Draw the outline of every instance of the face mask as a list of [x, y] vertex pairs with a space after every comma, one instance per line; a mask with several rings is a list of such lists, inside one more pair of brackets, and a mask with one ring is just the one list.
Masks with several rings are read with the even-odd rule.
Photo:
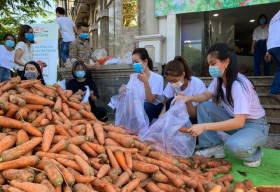
[[25, 38], [30, 42], [32, 42], [34, 39], [34, 34], [32, 33], [25, 33]]
[[88, 34], [86, 33], [81, 33], [80, 36], [80, 38], [84, 40], [88, 39]]
[[259, 22], [261, 24], [265, 24], [266, 23], [266, 19], [260, 19]]
[[171, 87], [174, 89], [178, 89], [182, 87], [184, 83], [185, 82], [182, 82], [181, 80], [175, 83], [171, 83]]
[[84, 78], [86, 74], [85, 75], [85, 71], [76, 71], [75, 73], [76, 77], [80, 78]]
[[11, 48], [14, 47], [15, 43], [14, 41], [10, 40], [6, 40], [5, 44], [7, 44], [5, 45]]
[[136, 63], [132, 65], [134, 66], [133, 67], [135, 71], [135, 72], [140, 73], [142, 73], [143, 72], [145, 68], [143, 68], [141, 63]]
[[24, 77], [27, 79], [36, 79], [37, 77], [37, 73], [35, 72], [25, 72]]
[[209, 69], [209, 74], [213, 77], [221, 77], [223, 74], [223, 72], [220, 72], [219, 67], [220, 66], [210, 66]]

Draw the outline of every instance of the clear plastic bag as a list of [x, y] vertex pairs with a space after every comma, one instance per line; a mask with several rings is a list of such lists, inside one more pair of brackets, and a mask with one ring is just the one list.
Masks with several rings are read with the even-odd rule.
[[66, 90], [66, 80], [64, 79], [62, 80], [57, 82], [58, 86], [59, 84], [60, 86], [63, 90]]
[[103, 49], [100, 48], [98, 49], [96, 49], [91, 55], [91, 57], [96, 57], [98, 60], [103, 58], [107, 56], [108, 56], [108, 54], [105, 48], [101, 48]]
[[156, 148], [156, 150], [173, 154], [173, 155], [185, 157], [190, 157], [193, 153], [195, 148], [196, 140], [187, 133], [184, 133], [177, 131], [181, 128], [187, 128], [191, 126], [191, 122], [189, 120], [189, 115], [186, 108], [184, 101], [180, 100], [172, 106], [170, 108], [166, 113], [157, 120], [154, 124], [150, 126], [148, 130], [144, 130], [139, 134], [139, 138], [141, 141], [145, 141]]

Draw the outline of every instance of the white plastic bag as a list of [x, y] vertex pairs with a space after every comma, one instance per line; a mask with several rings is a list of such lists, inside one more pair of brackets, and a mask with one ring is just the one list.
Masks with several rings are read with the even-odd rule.
[[62, 80], [57, 82], [58, 85], [64, 90], [66, 90], [66, 80], [64, 79]]
[[141, 82], [137, 79], [137, 74], [132, 74], [131, 77], [130, 81], [127, 86], [127, 91], [123, 93], [119, 93], [118, 95], [111, 97], [111, 101], [108, 105], [116, 109], [115, 125], [118, 126], [123, 126], [126, 130], [128, 133], [138, 135], [139, 132], [144, 129], [148, 129], [149, 124], [149, 120], [144, 108], [144, 103], [143, 94], [139, 94], [138, 90], [136, 89], [143, 90], [144, 90], [143, 83]]
[[180, 100], [172, 106], [170, 108], [166, 113], [157, 120], [154, 124], [150, 126], [148, 130], [139, 133], [139, 138], [141, 141], [145, 141], [156, 148], [156, 150], [173, 154], [173, 155], [185, 157], [190, 157], [193, 153], [195, 147], [196, 141], [189, 133], [184, 133], [177, 131], [181, 128], [187, 128], [191, 126], [191, 122], [189, 120], [189, 115], [186, 108], [184, 101]]
[[105, 48], [98, 48], [100, 49], [96, 49], [91, 55], [91, 57], [96, 57], [98, 60], [104, 58], [108, 56], [108, 54]]
[[90, 94], [90, 90], [88, 85], [86, 85], [85, 88], [86, 88], [85, 93], [81, 102], [82, 103], [90, 101], [89, 100]]
[[114, 58], [111, 59], [106, 61], [104, 65], [114, 65], [115, 64], [120, 65], [124, 62], [122, 60]]

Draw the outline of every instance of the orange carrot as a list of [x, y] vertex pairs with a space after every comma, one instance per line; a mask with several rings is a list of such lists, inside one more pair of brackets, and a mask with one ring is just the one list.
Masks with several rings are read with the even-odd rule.
[[74, 127], [73, 128], [73, 132], [74, 130], [77, 134], [78, 133], [82, 130], [85, 129], [86, 126], [84, 125], [78, 125]]
[[65, 113], [60, 112], [58, 114], [60, 118], [61, 116], [62, 121], [63, 119], [64, 124], [70, 127], [71, 128], [72, 127], [72, 123], [71, 122], [64, 114]]
[[[99, 162], [101, 161], [96, 161], [95, 157], [94, 159], [90, 159], [90, 163], [93, 168], [99, 171], [102, 166], [103, 165]], [[99, 158], [98, 160], [100, 160]]]
[[[245, 179], [243, 182], [244, 185], [247, 190], [253, 189], [254, 187], [254, 183], [249, 179]], [[226, 187], [230, 188], [230, 182], [229, 181], [227, 182], [223, 182], [225, 183], [225, 187]], [[228, 185], [229, 183], [229, 186], [226, 185]]]
[[72, 97], [71, 96], [73, 93], [73, 91], [71, 90], [66, 90], [65, 89], [64, 94], [66, 98]]
[[69, 137], [62, 135], [55, 135], [53, 138], [52, 144], [56, 144], [57, 143], [61, 140], [65, 139], [66, 141], [68, 138]]
[[81, 120], [82, 119], [82, 115], [78, 112], [77, 113], [71, 114], [70, 117], [71, 120]]
[[51, 159], [63, 158], [66, 159], [72, 160], [74, 158], [71, 156], [63, 154], [51, 153], [41, 151], [37, 151], [39, 152], [36, 152], [36, 155], [40, 158], [47, 157]]
[[26, 170], [22, 169], [7, 169], [3, 171], [3, 176], [8, 180], [19, 180], [29, 182], [33, 182], [34, 178], [34, 174]]
[[70, 136], [64, 128], [60, 125], [56, 125], [55, 128], [56, 128], [56, 132], [60, 135], [63, 136], [67, 136], [65, 137], [70, 138]]
[[80, 145], [80, 147], [84, 152], [93, 157], [97, 157], [97, 153], [91, 148], [89, 146], [87, 143], [84, 143]]
[[110, 169], [109, 173], [107, 173], [109, 174], [107, 175], [111, 177], [113, 182], [115, 182], [118, 177], [118, 171], [115, 169]]
[[50, 148], [53, 138], [55, 134], [56, 129], [55, 126], [55, 125], [48, 125], [45, 129], [43, 137], [42, 146], [42, 150], [45, 152], [47, 152]]
[[20, 83], [21, 80], [19, 76], [18, 76], [14, 78], [13, 78], [10, 80], [5, 84], [1, 87], [0, 88], [1, 91], [4, 92], [13, 88], [19, 83]]
[[63, 179], [62, 176], [59, 171], [56, 167], [50, 160], [49, 158], [45, 157], [43, 157], [42, 160], [44, 166], [44, 170], [46, 173], [49, 179], [54, 186], [59, 186], [63, 183]]
[[131, 153], [127, 152], [125, 152], [125, 159], [127, 164], [131, 171], [132, 167], [132, 157]]
[[107, 146], [107, 145], [116, 146], [121, 146], [121, 145], [112, 139], [110, 138], [106, 138], [105, 141], [104, 145]]
[[216, 179], [214, 180], [217, 181], [221, 181], [222, 182], [227, 181], [232, 182], [234, 179], [232, 175], [230, 174], [227, 174], [223, 175], [223, 176]]
[[161, 183], [157, 183], [157, 185], [161, 190], [171, 192], [177, 192], [178, 191], [179, 192], [177, 188], [169, 184]]
[[175, 186], [178, 188], [184, 188], [185, 184], [184, 186], [184, 181], [181, 179], [179, 175], [173, 173], [162, 168], [159, 169], [168, 177], [168, 178], [174, 185]]
[[80, 136], [76, 133], [76, 132], [71, 129], [67, 129], [67, 133], [72, 137]]
[[39, 96], [44, 97], [45, 97], [45, 94], [41, 91], [32, 87], [32, 88], [29, 89], [31, 93], [32, 93]]
[[99, 178], [99, 179], [103, 177], [108, 174], [108, 173], [110, 170], [110, 166], [107, 164], [106, 164], [102, 165], [102, 166], [99, 170], [97, 174], [97, 178]]
[[107, 149], [107, 153], [110, 160], [110, 164], [111, 164], [113, 168], [117, 170], [119, 174], [122, 172], [122, 171], [119, 164], [118, 163], [118, 162], [115, 157], [113, 153], [110, 149]]
[[146, 187], [147, 191], [150, 192], [163, 192], [165, 191], [161, 190], [161, 188], [160, 188], [153, 182], [149, 182]]
[[140, 179], [137, 178], [131, 181], [126, 185], [123, 187], [121, 192], [132, 192], [140, 183]]
[[69, 167], [67, 169], [75, 178], [75, 182], [78, 183], [87, 183], [91, 182], [96, 178], [93, 176], [85, 176], [80, 174], [80, 173], [73, 169]]
[[30, 112], [26, 119], [29, 123], [30, 122], [34, 121], [35, 118], [36, 120], [37, 115], [37, 111], [34, 111]]
[[39, 124], [42, 126], [46, 126], [50, 124], [50, 120], [48, 119], [42, 119], [41, 123]]
[[78, 192], [94, 192], [94, 190], [93, 190], [89, 187], [87, 185], [80, 183], [78, 183], [74, 185], [73, 189]]
[[27, 104], [26, 104], [24, 107], [30, 109], [31, 111], [35, 110], [38, 111], [42, 110], [44, 106], [42, 105]]
[[39, 183], [47, 187], [50, 191], [51, 192], [56, 192], [55, 188], [54, 187], [51, 182], [47, 179], [44, 179]]
[[2, 110], [0, 110], [0, 116], [4, 116], [5, 112]]
[[24, 182], [16, 180], [13, 180], [9, 183], [13, 186], [20, 189], [25, 191], [28, 192], [50, 192], [50, 190], [45, 186], [41, 184], [37, 184], [28, 182]]
[[149, 157], [163, 161], [164, 161], [173, 165], [177, 166], [179, 163], [179, 161], [175, 158], [169, 155], [168, 155], [165, 153], [157, 151], [150, 151], [148, 155]]
[[33, 122], [32, 120], [32, 124], [37, 126], [40, 125], [41, 121], [46, 118], [46, 113], [41, 113]]
[[54, 119], [53, 118], [51, 110], [48, 106], [44, 106], [43, 110], [41, 110], [45, 113], [46, 113], [47, 118], [50, 120]]
[[77, 163], [81, 168], [84, 175], [89, 176], [94, 176], [94, 171], [92, 167], [82, 158], [78, 155], [75, 155], [74, 158]]
[[257, 186], [256, 188], [258, 192], [279, 192], [280, 190], [280, 186]]
[[50, 89], [45, 86], [44, 86], [40, 84], [33, 84], [34, 87], [44, 93], [44, 94], [54, 98], [56, 96], [53, 90]]
[[169, 181], [168, 177], [161, 172], [160, 171], [155, 173], [152, 175], [152, 178], [155, 182], [160, 183], [169, 183]]
[[115, 184], [115, 186], [120, 187], [121, 187], [129, 181], [129, 174], [127, 172], [123, 172], [116, 181]]
[[14, 104], [17, 104], [18, 102], [18, 98], [16, 96], [12, 95], [9, 96], [9, 101]]
[[73, 137], [69, 139], [68, 140], [69, 144], [81, 145], [82, 144], [86, 142], [87, 141], [87, 137], [83, 136], [75, 136], [77, 137]]
[[17, 109], [18, 111], [19, 107], [19, 106], [6, 101], [4, 101], [2, 102], [1, 100], [0, 105], [1, 109], [5, 111], [8, 111], [12, 109]]
[[18, 120], [19, 120], [23, 121], [27, 118], [29, 109], [25, 108], [27, 109], [23, 108], [20, 108], [15, 115], [15, 119]]
[[24, 130], [30, 134], [35, 136], [40, 137], [42, 136], [42, 133], [36, 128], [32, 126], [32, 124], [26, 122], [24, 123], [23, 124], [23, 130]]
[[13, 118], [18, 109], [15, 109], [13, 108], [11, 109], [7, 112], [5, 116], [9, 118]]
[[65, 116], [69, 118], [70, 117], [70, 113], [68, 105], [66, 103], [62, 103], [62, 111], [65, 115]]
[[142, 181], [146, 180], [149, 176], [148, 174], [140, 172], [134, 172], [131, 176], [132, 179], [136, 179], [137, 178], [141, 180], [139, 181]]
[[0, 154], [1, 158], [0, 157], [0, 162], [5, 161], [9, 161], [17, 158], [23, 155], [34, 148], [36, 146], [42, 142], [42, 137], [36, 137], [32, 139], [31, 140], [24, 143], [18, 146], [5, 151]]
[[93, 120], [96, 120], [96, 118], [93, 113], [89, 112], [85, 111], [87, 110], [81, 109], [79, 111], [81, 115], [85, 118]]
[[37, 163], [39, 162], [39, 158], [36, 156], [23, 156], [15, 160], [4, 162], [0, 163], [0, 170], [2, 170], [14, 168], [21, 168], [29, 166], [33, 166]]
[[62, 99], [64, 102], [68, 100], [67, 99], [66, 96], [65, 96], [62, 88], [57, 84], [55, 84], [54, 87], [55, 87], [58, 94]]
[[80, 111], [78, 110], [85, 108], [79, 104], [67, 101], [66, 102], [69, 106], [77, 111]]
[[82, 130], [78, 132], [78, 135], [82, 136], [86, 134], [86, 130], [84, 129], [82, 129]]
[[139, 161], [135, 160], [133, 160], [133, 166], [132, 170], [135, 171], [139, 171], [145, 173], [154, 173], [159, 171], [159, 167], [155, 165]]
[[70, 167], [80, 172], [82, 172], [82, 170], [80, 166], [74, 161], [68, 159], [60, 158], [56, 158], [57, 161], [66, 167]]
[[37, 183], [41, 183], [42, 180], [47, 178], [47, 177], [46, 173], [42, 172], [38, 173], [35, 177], [34, 182]]
[[12, 135], [8, 135], [6, 136], [2, 139], [0, 141], [0, 153], [1, 153], [6, 150], [10, 149], [16, 142], [16, 137]]
[[111, 125], [106, 125], [102, 127], [104, 128], [104, 130], [108, 132], [115, 132], [123, 134], [127, 134], [127, 131], [126, 133], [125, 129]]
[[21, 93], [20, 97], [26, 101], [27, 103], [32, 104], [44, 105], [48, 105], [53, 106], [54, 104], [54, 102], [49, 100], [45, 98], [32, 93], [24, 92], [22, 93]]
[[125, 153], [126, 152], [133, 153], [133, 154], [138, 152], [138, 149], [136, 148], [128, 148], [117, 146], [106, 146], [106, 149], [111, 149], [113, 152], [117, 150], [120, 150]]
[[59, 170], [61, 171], [66, 183], [70, 186], [73, 186], [75, 182], [75, 178], [73, 174], [71, 172], [58, 162], [53, 159], [50, 159], [51, 162], [58, 167]]
[[119, 164], [125, 172], [129, 173], [129, 175], [132, 175], [132, 171], [131, 170], [127, 165], [123, 152], [119, 150], [116, 150], [114, 153], [116, 159]]
[[90, 148], [91, 148], [95, 151], [100, 154], [107, 152], [106, 151], [105, 147], [101, 145], [89, 142], [86, 142]]
[[68, 144], [68, 141], [64, 139], [62, 140], [61, 140], [51, 148], [48, 152], [51, 153], [55, 153], [60, 151], [66, 148], [67, 148]]
[[132, 148], [134, 145], [134, 140], [129, 136], [121, 134], [114, 132], [109, 132], [108, 135], [109, 138], [113, 139], [119, 143], [123, 146], [128, 148]]
[[86, 126], [86, 135], [90, 142], [91, 141], [94, 139], [94, 132], [92, 127], [90, 123], [87, 123]]
[[24, 192], [24, 191], [15, 187], [13, 187], [9, 185], [3, 185], [2, 188], [5, 192]]
[[87, 162], [88, 162], [88, 158], [87, 156], [80, 148], [73, 144], [68, 144], [67, 149], [66, 147], [66, 151], [67, 151], [74, 154], [79, 156], [85, 160]]

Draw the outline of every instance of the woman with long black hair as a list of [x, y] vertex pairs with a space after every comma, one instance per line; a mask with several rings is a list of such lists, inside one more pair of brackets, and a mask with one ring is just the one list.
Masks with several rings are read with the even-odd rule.
[[[209, 73], [214, 78], [207, 90], [202, 94], [194, 96], [187, 96], [181, 95], [177, 98], [182, 99], [186, 102], [199, 102], [197, 113], [198, 124], [193, 125], [187, 129], [182, 129], [181, 131], [190, 133], [194, 137], [198, 137], [199, 146], [203, 148], [194, 154], [208, 157], [225, 158], [224, 149], [218, 137], [217, 131], [225, 131], [231, 135], [225, 143], [228, 150], [236, 157], [243, 160], [245, 166], [252, 167], [259, 167], [263, 153], [260, 147], [266, 142], [269, 127], [265, 118], [265, 112], [261, 105], [257, 94], [252, 83], [243, 75], [238, 72], [238, 65], [237, 58], [233, 50], [228, 44], [222, 43], [217, 43], [210, 48], [207, 53], [207, 59], [209, 66]], [[221, 99], [224, 108], [221, 107], [214, 103], [207, 101], [215, 95], [217, 102]]]

